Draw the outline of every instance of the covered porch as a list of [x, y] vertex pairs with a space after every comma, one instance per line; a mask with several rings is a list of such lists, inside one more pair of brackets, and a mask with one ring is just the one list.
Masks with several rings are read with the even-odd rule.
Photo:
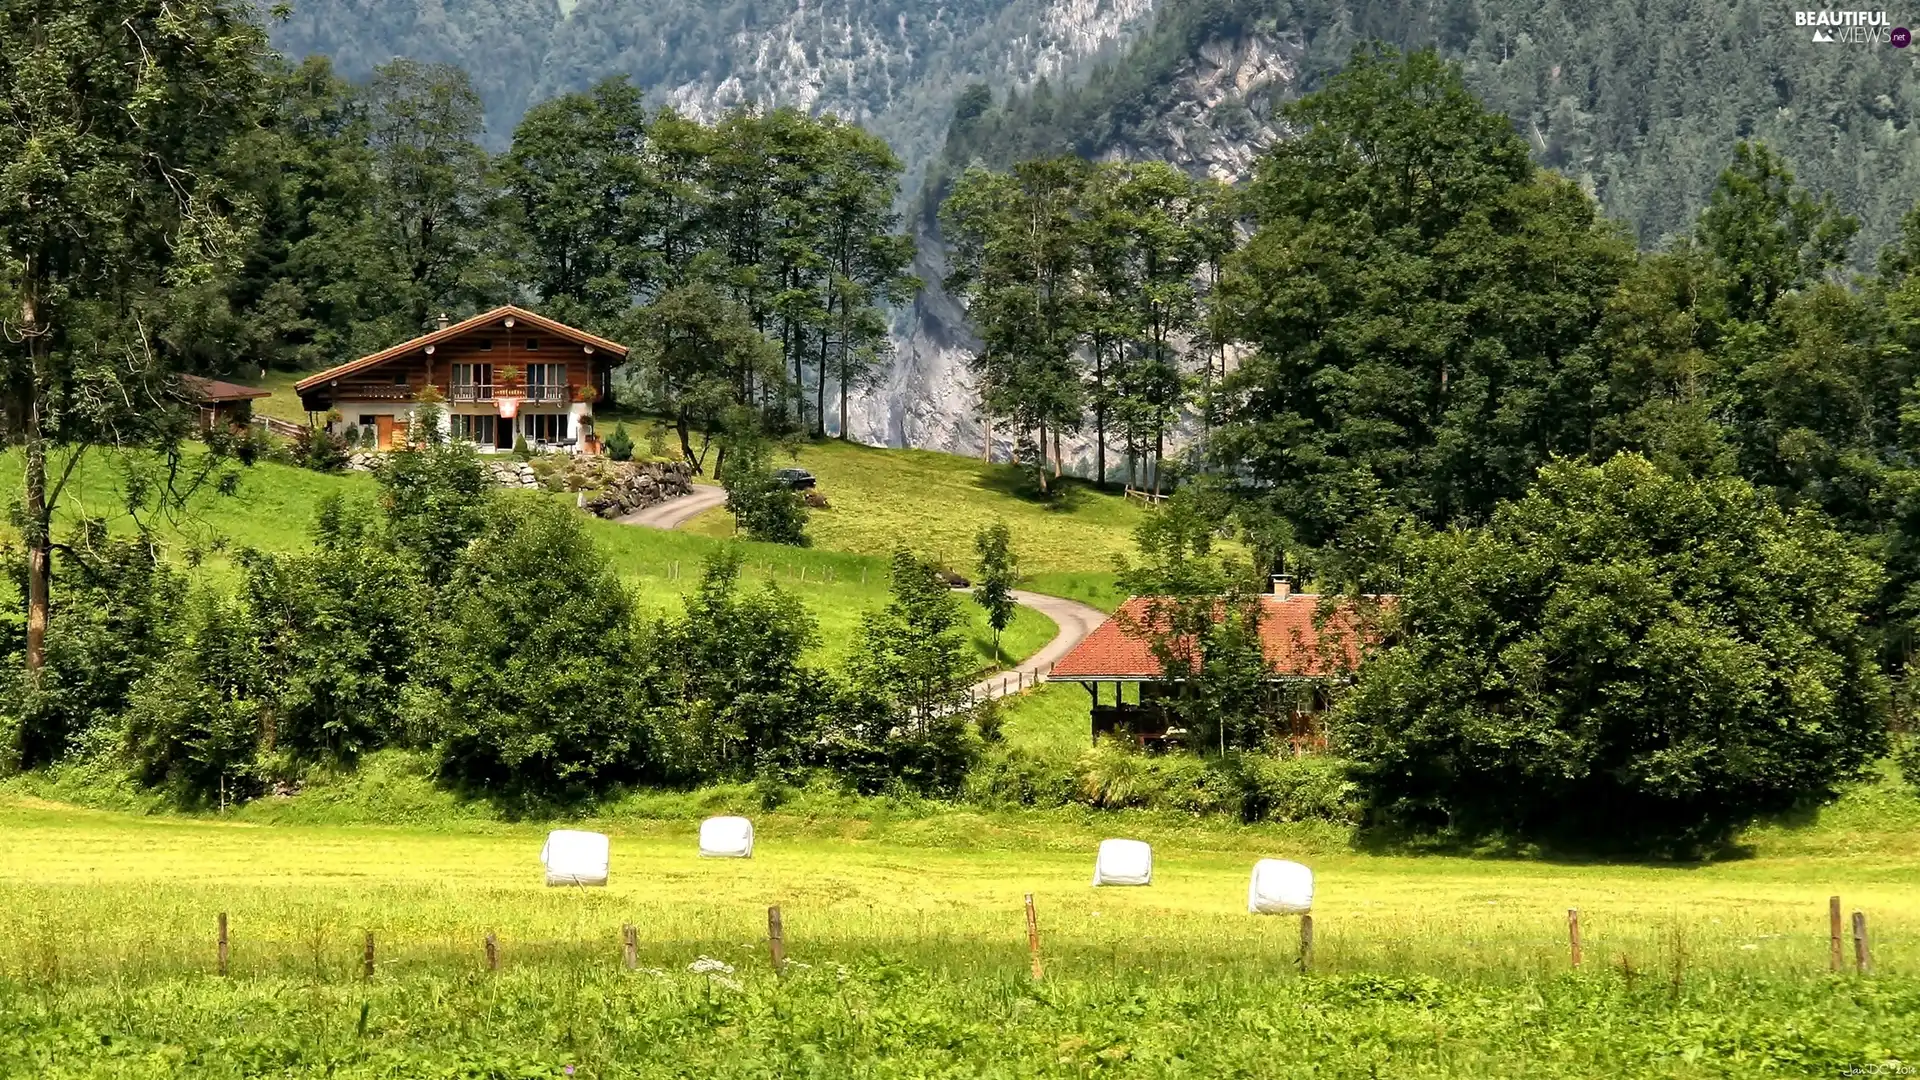
[[[1091, 698], [1090, 739], [1096, 744], [1102, 736], [1121, 739], [1149, 751], [1188, 748], [1189, 734], [1182, 726], [1177, 706], [1178, 686], [1158, 679], [1121, 678], [1105, 679], [1076, 679]], [[1271, 736], [1299, 753], [1322, 753], [1328, 744], [1322, 719], [1331, 699], [1323, 680], [1308, 678], [1278, 678], [1266, 685], [1257, 711], [1268, 719]]]

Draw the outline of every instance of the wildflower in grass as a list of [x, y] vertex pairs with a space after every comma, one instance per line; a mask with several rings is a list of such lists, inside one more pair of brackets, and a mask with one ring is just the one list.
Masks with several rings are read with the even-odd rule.
[[718, 973], [730, 975], [736, 971], [734, 967], [722, 961], [705, 956], [701, 956], [687, 968], [690, 973], [701, 974]]

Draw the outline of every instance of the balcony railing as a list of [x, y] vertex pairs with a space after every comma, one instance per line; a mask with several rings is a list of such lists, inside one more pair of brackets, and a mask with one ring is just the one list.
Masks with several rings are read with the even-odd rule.
[[568, 400], [568, 387], [563, 384], [559, 385], [537, 384], [527, 386], [524, 393], [524, 399], [530, 403], [565, 404]]
[[468, 384], [452, 386], [450, 397], [453, 402], [485, 402], [494, 400], [494, 387], [490, 384]]

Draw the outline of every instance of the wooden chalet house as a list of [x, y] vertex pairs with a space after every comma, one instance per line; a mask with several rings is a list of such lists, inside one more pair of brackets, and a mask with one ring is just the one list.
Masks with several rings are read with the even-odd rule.
[[339, 413], [328, 428], [339, 434], [349, 427], [376, 432], [378, 449], [389, 449], [405, 434], [423, 389], [433, 386], [445, 401], [440, 422], [447, 436], [473, 443], [485, 450], [511, 450], [518, 435], [533, 449], [597, 452], [600, 445], [593, 428], [593, 403], [609, 398], [611, 371], [627, 359], [627, 347], [510, 304], [449, 325], [444, 316], [437, 330], [306, 378], [295, 386], [308, 414]]
[[[1297, 752], [1318, 752], [1327, 746], [1322, 717], [1331, 702], [1332, 685], [1349, 677], [1362, 658], [1363, 622], [1347, 601], [1337, 601], [1324, 613], [1320, 594], [1293, 593], [1288, 579], [1274, 578], [1269, 593], [1260, 595], [1259, 631], [1269, 676], [1264, 710], [1272, 717], [1273, 734], [1291, 743]], [[1156, 598], [1135, 596], [1052, 666], [1050, 681], [1079, 681], [1092, 697], [1091, 734], [1096, 741], [1103, 734], [1127, 738], [1152, 749], [1179, 744], [1185, 734], [1168, 702], [1178, 693], [1153, 646]]]

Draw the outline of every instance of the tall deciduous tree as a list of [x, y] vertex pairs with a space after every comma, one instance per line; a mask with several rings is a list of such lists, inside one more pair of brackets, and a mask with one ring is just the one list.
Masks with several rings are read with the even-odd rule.
[[460, 310], [491, 289], [493, 231], [487, 211], [495, 197], [488, 155], [477, 141], [483, 130], [482, 104], [466, 72], [451, 66], [400, 59], [379, 67], [364, 91], [374, 163], [372, 202], [392, 248], [390, 254], [405, 286], [405, 311], [415, 333], [442, 309]]
[[1308, 544], [1324, 544], [1379, 509], [1438, 522], [1482, 519], [1500, 499], [1520, 493], [1548, 454], [1584, 452], [1592, 438], [1593, 417], [1587, 407], [1598, 372], [1588, 345], [1607, 298], [1629, 263], [1631, 250], [1578, 187], [1537, 171], [1508, 119], [1483, 107], [1462, 85], [1458, 69], [1427, 53], [1361, 52], [1325, 89], [1286, 106], [1287, 119], [1301, 132], [1269, 153], [1250, 198], [1259, 230], [1229, 265], [1222, 287], [1222, 328], [1254, 350], [1224, 386], [1212, 456], [1262, 483]]
[[1047, 492], [1048, 435], [1054, 436], [1053, 472], [1059, 474], [1058, 436], [1079, 426], [1084, 408], [1077, 349], [1081, 337], [1082, 287], [1077, 273], [1081, 255], [1078, 213], [1089, 166], [1077, 158], [1062, 158], [1025, 162], [1006, 175], [973, 168], [959, 178], [939, 212], [949, 244], [952, 270], [946, 286], [964, 301], [981, 346], [971, 362], [984, 413], [1009, 419], [1015, 431], [1032, 440], [1030, 455], [1042, 493]]
[[1825, 798], [1885, 749], [1885, 689], [1861, 615], [1876, 586], [1876, 570], [1814, 513], [1782, 513], [1739, 478], [1697, 480], [1667, 476], [1636, 455], [1620, 455], [1601, 467], [1563, 461], [1543, 469], [1533, 492], [1498, 509], [1488, 527], [1430, 535], [1409, 544], [1410, 578], [1399, 601], [1397, 641], [1361, 670], [1359, 685], [1337, 713], [1335, 732], [1380, 818], [1397, 824], [1635, 846], [1693, 848], [1718, 842], [1755, 816]]
[[640, 92], [623, 77], [605, 80], [588, 92], [571, 94], [534, 106], [515, 130], [513, 144], [500, 165], [501, 181], [517, 206], [530, 260], [521, 277], [538, 292], [551, 317], [606, 331], [651, 281], [654, 267], [644, 254], [646, 203], [654, 194], [646, 163], [647, 123]]
[[1012, 548], [1010, 530], [1004, 521], [997, 521], [979, 530], [974, 541], [978, 561], [973, 593], [974, 599], [986, 612], [989, 624], [994, 633], [995, 661], [999, 662], [1001, 634], [1012, 619], [1016, 605], [1013, 595], [1013, 588], [1018, 579], [1017, 557]]
[[0, 339], [0, 432], [24, 448], [24, 488], [18, 513], [28, 552], [26, 669], [33, 674], [43, 667], [49, 622], [53, 514], [82, 453], [88, 446], [175, 442], [183, 432], [169, 358], [155, 349], [148, 333], [163, 290], [201, 281], [240, 245], [239, 207], [221, 187], [218, 166], [232, 138], [257, 123], [265, 39], [250, 6], [226, 0], [181, 0], [163, 5], [112, 0], [10, 0], [0, 4], [0, 293], [5, 333]]

